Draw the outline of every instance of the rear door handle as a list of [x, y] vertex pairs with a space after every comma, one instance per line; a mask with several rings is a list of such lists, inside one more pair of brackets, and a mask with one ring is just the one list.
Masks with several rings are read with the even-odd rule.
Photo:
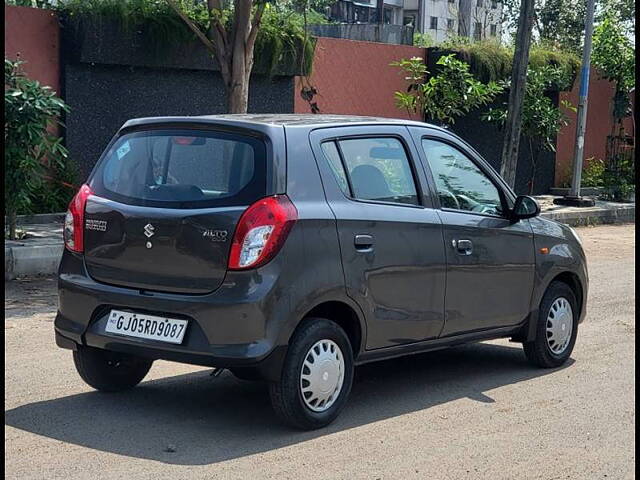
[[466, 255], [470, 255], [473, 251], [473, 242], [467, 239], [462, 239], [458, 240], [454, 239], [452, 242], [452, 246], [456, 249], [459, 254]]
[[359, 234], [354, 236], [354, 244], [356, 249], [361, 251], [373, 249], [372, 248], [374, 244], [374, 239], [372, 235], [364, 234]]

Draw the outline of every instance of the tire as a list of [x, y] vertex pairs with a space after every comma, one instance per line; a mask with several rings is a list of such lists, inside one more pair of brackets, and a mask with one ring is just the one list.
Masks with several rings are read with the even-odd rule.
[[97, 390], [105, 392], [116, 392], [131, 389], [143, 380], [152, 365], [153, 361], [126, 354], [88, 347], [78, 346], [77, 350], [73, 352], [75, 366], [81, 378], [90, 386]]
[[[579, 310], [574, 292], [567, 284], [560, 282], [551, 282], [541, 301], [537, 320], [535, 340], [523, 343], [524, 353], [530, 363], [535, 366], [543, 368], [556, 368], [565, 363], [571, 354], [577, 339]], [[554, 351], [553, 348], [559, 348], [556, 344], [550, 345], [547, 328], [551, 325], [549, 317], [552, 306], [558, 302], [562, 304], [562, 299], [566, 300], [571, 308], [571, 332], [565, 347], [560, 351]]]
[[[352, 385], [354, 368], [352, 347], [348, 338], [343, 329], [333, 322], [322, 318], [307, 318], [298, 328], [290, 342], [279, 382], [270, 383], [269, 390], [272, 405], [278, 418], [291, 427], [306, 430], [318, 429], [330, 424], [339, 414], [347, 402]], [[313, 407], [308, 404], [315, 399], [307, 397], [308, 391], [303, 394], [303, 382], [307, 389], [312, 384], [302, 378], [311, 372], [304, 364], [312, 353], [312, 347], [323, 355], [332, 355], [342, 359], [342, 366], [338, 367], [339, 361], [331, 363], [329, 369], [321, 373], [322, 381], [329, 381], [329, 389], [334, 392], [328, 400], [319, 402]], [[315, 412], [312, 408], [321, 409], [322, 402], [327, 409]], [[324, 366], [328, 360], [322, 360]], [[338, 372], [342, 369], [342, 377]], [[342, 382], [338, 381], [341, 376]]]

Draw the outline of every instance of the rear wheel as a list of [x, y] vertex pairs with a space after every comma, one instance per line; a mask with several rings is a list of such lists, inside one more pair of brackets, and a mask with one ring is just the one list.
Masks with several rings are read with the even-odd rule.
[[122, 391], [132, 388], [142, 381], [152, 366], [153, 361], [137, 357], [127, 354], [88, 347], [80, 347], [72, 353], [76, 368], [81, 378], [90, 386], [100, 391], [111, 392]]
[[280, 419], [290, 426], [308, 430], [320, 428], [329, 424], [336, 418], [345, 405], [351, 388], [353, 377], [353, 354], [349, 340], [343, 329], [330, 320], [319, 318], [308, 318], [294, 334], [289, 346], [280, 381], [270, 384], [270, 395], [273, 408]]
[[571, 288], [563, 282], [553, 282], [548, 288], [541, 302], [537, 320], [535, 341], [523, 343], [525, 355], [531, 364], [545, 368], [551, 368], [561, 366], [570, 357], [577, 337], [578, 321], [578, 308], [576, 298]]

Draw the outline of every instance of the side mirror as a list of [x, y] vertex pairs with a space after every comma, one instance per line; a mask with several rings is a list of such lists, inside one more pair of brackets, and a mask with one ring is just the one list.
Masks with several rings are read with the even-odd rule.
[[511, 212], [511, 216], [514, 220], [518, 220], [530, 218], [534, 217], [540, 214], [541, 209], [537, 201], [532, 197], [524, 195], [521, 195], [516, 198], [514, 206]]

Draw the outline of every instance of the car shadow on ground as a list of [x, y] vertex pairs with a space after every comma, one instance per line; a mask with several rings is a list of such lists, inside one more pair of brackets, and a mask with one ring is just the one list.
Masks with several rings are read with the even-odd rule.
[[215, 379], [205, 371], [145, 382], [132, 391], [115, 394], [89, 392], [20, 406], [5, 412], [5, 423], [12, 427], [65, 442], [111, 453], [181, 465], [205, 465], [276, 449], [403, 414], [426, 409], [462, 398], [469, 398], [482, 402], [493, 402], [490, 390], [524, 381], [557, 371], [533, 368], [527, 363], [520, 347], [494, 344], [476, 344], [370, 364], [358, 367], [350, 399], [346, 408], [333, 424], [321, 430], [306, 432], [292, 430], [279, 424], [271, 410], [266, 383], [240, 381], [227, 372]]

